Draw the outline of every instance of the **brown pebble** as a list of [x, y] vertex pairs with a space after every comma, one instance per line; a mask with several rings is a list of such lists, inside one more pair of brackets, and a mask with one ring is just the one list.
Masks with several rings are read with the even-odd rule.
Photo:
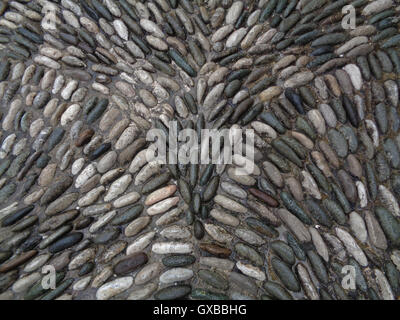
[[75, 145], [76, 147], [80, 147], [88, 143], [94, 134], [95, 133], [94, 130], [89, 128], [90, 129], [87, 129], [82, 132], [81, 133], [77, 139], [76, 138]]
[[278, 207], [279, 203], [276, 199], [269, 195], [259, 190], [254, 188], [250, 188], [249, 190], [254, 196], [263, 201], [268, 205], [272, 207]]
[[201, 243], [199, 246], [201, 250], [203, 250], [211, 254], [222, 258], [226, 258], [230, 256], [231, 252], [231, 250], [227, 248], [215, 244], [205, 243]]
[[43, 187], [46, 187], [50, 185], [53, 180], [54, 179], [57, 167], [57, 164], [55, 163], [51, 163], [53, 164], [48, 164], [42, 171], [38, 179], [38, 184]]

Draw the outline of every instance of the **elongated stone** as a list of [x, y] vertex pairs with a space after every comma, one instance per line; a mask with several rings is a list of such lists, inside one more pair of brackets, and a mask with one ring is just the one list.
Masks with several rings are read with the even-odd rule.
[[237, 202], [233, 201], [229, 198], [225, 196], [221, 195], [218, 195], [214, 197], [214, 201], [226, 209], [235, 212], [241, 213], [245, 213], [247, 212], [247, 208]]
[[75, 232], [77, 233], [72, 233], [58, 240], [51, 245], [50, 244], [49, 250], [51, 253], [55, 253], [66, 249], [72, 246], [81, 241], [83, 237], [83, 233]]
[[121, 293], [129, 288], [133, 283], [133, 277], [128, 276], [126, 277], [121, 277], [111, 281], [103, 285], [97, 290], [96, 295], [97, 300], [107, 300], [120, 293]]
[[182, 298], [189, 294], [191, 291], [191, 286], [189, 285], [176, 285], [178, 286], [173, 285], [173, 286], [166, 287], [160, 290], [154, 294], [154, 298], [158, 300], [173, 300]]
[[118, 275], [126, 275], [130, 273], [141, 266], [147, 263], [148, 259], [147, 255], [144, 253], [137, 253], [127, 257], [119, 262], [114, 266], [114, 272]]

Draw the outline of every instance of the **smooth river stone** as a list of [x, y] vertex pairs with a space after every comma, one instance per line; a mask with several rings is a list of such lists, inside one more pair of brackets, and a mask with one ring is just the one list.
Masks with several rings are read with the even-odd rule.
[[235, 264], [234, 262], [227, 259], [223, 259], [214, 257], [200, 257], [199, 262], [202, 266], [203, 265], [207, 266], [211, 268], [215, 268], [229, 271], [233, 270]]
[[137, 202], [140, 198], [141, 196], [138, 192], [134, 191], [120, 197], [115, 200], [114, 199], [113, 205], [115, 208], [119, 208], [127, 206]]
[[168, 198], [154, 204], [150, 207], [147, 209], [147, 213], [152, 216], [153, 215], [155, 215], [163, 213], [167, 211], [176, 205], [177, 205], [180, 199], [179, 197], [171, 197], [173, 198]]
[[173, 268], [161, 274], [159, 279], [160, 283], [167, 284], [181, 281], [185, 281], [190, 279], [192, 278], [194, 274], [192, 270], [191, 269], [183, 268]]
[[158, 202], [167, 198], [175, 193], [177, 188], [176, 185], [171, 185], [164, 187], [154, 191], [147, 196], [144, 203], [146, 206], [150, 206]]
[[244, 274], [248, 276], [257, 279], [255, 280], [263, 281], [267, 278], [266, 277], [265, 273], [258, 268], [252, 265], [244, 263], [240, 261], [239, 260], [236, 264], [236, 267]]
[[240, 220], [234, 216], [225, 212], [222, 210], [217, 209], [213, 209], [210, 211], [210, 215], [216, 220], [224, 224], [229, 225], [235, 227], [239, 225], [240, 224]]
[[127, 174], [118, 179], [112, 183], [107, 193], [104, 198], [105, 203], [114, 199], [124, 192], [128, 187], [130, 184], [132, 180], [132, 176], [129, 174]]
[[163, 268], [162, 264], [158, 262], [154, 262], [154, 263], [149, 264], [144, 267], [136, 274], [135, 281], [135, 285], [141, 285], [146, 283], [152, 279], [159, 275]]
[[124, 232], [126, 237], [131, 237], [141, 232], [151, 221], [151, 217], [139, 217], [133, 221], [126, 227]]
[[230, 243], [233, 239], [233, 237], [228, 231], [221, 227], [213, 224], [207, 223], [204, 226], [204, 227], [206, 231], [210, 236], [210, 237], [219, 242], [224, 243]]
[[354, 258], [360, 265], [364, 267], [368, 265], [368, 261], [367, 258], [362, 250], [352, 236], [346, 231], [342, 229], [337, 227], [336, 229], [335, 227], [336, 233], [336, 234], [341, 241], [342, 241], [346, 248], [349, 254], [354, 257]]
[[155, 242], [152, 247], [152, 251], [157, 254], [182, 254], [191, 253], [193, 250], [193, 246], [191, 243], [175, 242]]
[[107, 300], [125, 291], [132, 286], [133, 282], [133, 277], [127, 276], [129, 277], [124, 277], [118, 278], [103, 285], [97, 290], [96, 295], [96, 299], [99, 300]]
[[139, 252], [131, 255], [118, 262], [114, 267], [114, 270], [115, 274], [120, 275], [126, 275], [130, 273], [147, 263], [148, 259], [147, 255], [143, 252]]
[[216, 195], [214, 198], [215, 203], [219, 204], [219, 205], [228, 210], [239, 213], [245, 213], [247, 212], [247, 208], [239, 203], [223, 195]]
[[302, 222], [295, 216], [285, 209], [280, 209], [276, 211], [276, 213], [280, 219], [284, 222], [293, 233], [300, 242], [310, 242], [311, 240], [311, 236], [309, 232]]
[[161, 229], [160, 235], [168, 239], [175, 240], [179, 240], [189, 238], [191, 237], [191, 233], [188, 227], [177, 225], [173, 225], [167, 227], [162, 230]]
[[140, 252], [141, 251], [145, 249], [150, 244], [154, 237], [155, 237], [156, 233], [155, 231], [151, 231], [149, 232], [144, 234], [135, 239], [127, 248], [126, 250], [126, 254], [129, 255]]

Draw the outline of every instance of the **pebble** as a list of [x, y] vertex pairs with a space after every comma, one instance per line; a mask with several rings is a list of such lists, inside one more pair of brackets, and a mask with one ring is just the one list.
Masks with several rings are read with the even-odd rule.
[[177, 254], [181, 254], [190, 253], [193, 251], [193, 247], [190, 243], [172, 242], [157, 242], [159, 243], [154, 243], [152, 247], [152, 251], [158, 254], [172, 254], [170, 253]]
[[216, 220], [224, 224], [229, 225], [235, 227], [239, 225], [240, 224], [240, 220], [234, 216], [225, 212], [221, 210], [216, 209], [212, 209], [210, 212], [210, 215]]
[[[399, 43], [395, 3], [391, 0], [360, 1], [353, 3], [359, 15], [355, 29], [341, 29], [336, 11], [345, 1], [334, 3], [323, 1], [260, 1], [251, 5], [239, 0], [201, 2], [156, 0], [152, 2], [97, 0], [91, 2], [64, 0], [50, 4], [58, 13], [59, 31], [49, 33], [40, 4], [11, 1], [1, 7], [0, 40], [4, 55], [0, 65], [0, 98], [3, 105], [0, 141], [0, 217], [2, 221], [0, 265], [2, 299], [104, 299], [293, 299], [364, 298], [397, 299], [398, 287], [388, 260], [399, 267], [399, 187], [398, 86], [397, 75], [400, 71]], [[199, 139], [203, 128], [229, 129], [230, 142], [249, 151], [254, 142], [254, 157], [236, 154], [228, 164], [168, 164], [146, 153], [158, 143], [145, 138], [153, 127], [161, 129], [174, 143], [172, 120], [181, 128], [194, 128]], [[356, 292], [343, 290], [335, 273], [348, 261], [360, 268], [365, 284], [358, 278]], [[40, 266], [53, 263], [58, 272], [68, 269], [68, 277], [61, 273], [56, 291], [43, 292], [38, 286]], [[242, 142], [234, 129], [254, 129], [254, 135]]]
[[151, 216], [163, 213], [167, 211], [173, 207], [178, 204], [179, 200], [180, 200], [179, 197], [171, 197], [173, 198], [168, 198], [157, 203], [153, 205], [147, 209], [147, 213]]
[[194, 273], [191, 269], [183, 268], [173, 268], [161, 274], [159, 279], [160, 283], [167, 284], [176, 282], [189, 280], [189, 279], [193, 277]]
[[354, 257], [354, 258], [359, 264], [363, 266], [367, 266], [368, 262], [366, 257], [364, 253], [352, 236], [346, 231], [342, 229], [337, 227], [336, 230], [336, 234], [341, 241], [342, 241], [346, 248], [346, 249], [350, 255]]
[[236, 267], [244, 274], [255, 279], [260, 281], [264, 281], [266, 278], [266, 274], [256, 267], [253, 266], [249, 264], [246, 264], [240, 261], [239, 260], [236, 264]]
[[214, 199], [215, 202], [223, 207], [228, 210], [235, 212], [241, 213], [245, 213], [247, 212], [247, 208], [235, 201], [234, 201], [227, 197], [222, 195], [216, 195]]
[[17, 280], [12, 286], [12, 291], [16, 293], [22, 293], [26, 291], [35, 283], [40, 279], [41, 279], [41, 275], [38, 271], [33, 273], [29, 274]]
[[125, 277], [118, 278], [107, 283], [101, 286], [96, 292], [96, 299], [99, 300], [107, 300], [125, 291], [130, 287], [132, 286], [133, 282], [133, 277], [129, 276]]
[[138, 252], [140, 253], [131, 254], [126, 257], [118, 262], [114, 267], [114, 273], [118, 275], [126, 275], [137, 269], [143, 265], [147, 263], [148, 259], [147, 255], [142, 252]]
[[178, 240], [188, 238], [192, 237], [190, 232], [187, 228], [176, 225], [172, 225], [163, 229], [160, 233], [163, 237], [173, 240]]
[[199, 263], [202, 265], [223, 270], [232, 271], [232, 270], [234, 267], [234, 263], [231, 261], [227, 259], [224, 259], [212, 257], [200, 257]]
[[155, 263], [149, 264], [147, 265], [138, 272], [135, 277], [135, 285], [141, 285], [146, 283], [159, 275], [162, 270], [162, 266], [160, 263], [156, 262]]
[[132, 180], [132, 176], [129, 174], [127, 174], [118, 179], [112, 183], [106, 194], [104, 198], [104, 201], [108, 202], [114, 199], [124, 192], [128, 187]]

